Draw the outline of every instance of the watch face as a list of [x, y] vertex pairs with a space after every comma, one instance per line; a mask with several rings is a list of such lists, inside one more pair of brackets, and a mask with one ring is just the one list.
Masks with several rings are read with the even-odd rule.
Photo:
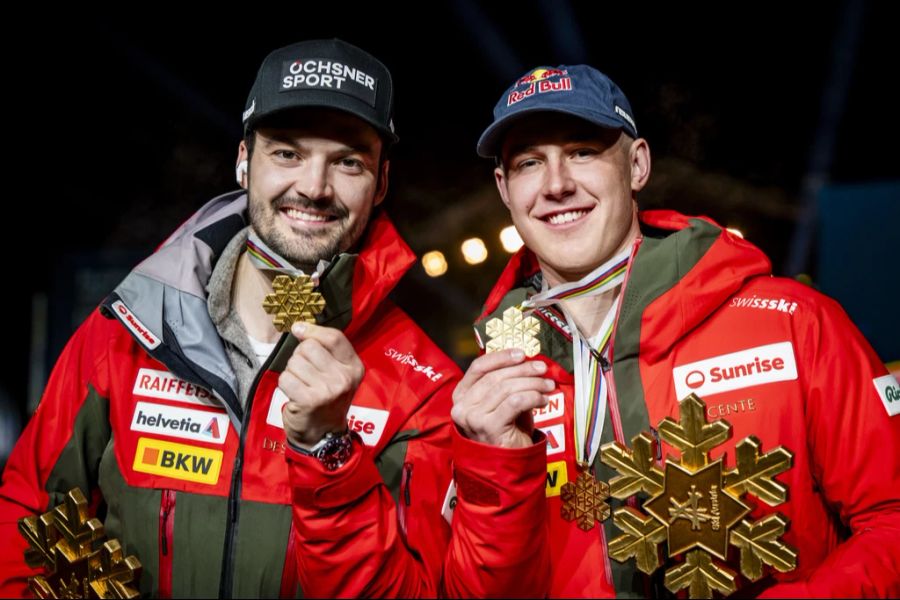
[[352, 449], [352, 439], [348, 431], [346, 433], [330, 438], [328, 441], [316, 454], [316, 456], [327, 470], [331, 471], [335, 470], [344, 464], [349, 460]]

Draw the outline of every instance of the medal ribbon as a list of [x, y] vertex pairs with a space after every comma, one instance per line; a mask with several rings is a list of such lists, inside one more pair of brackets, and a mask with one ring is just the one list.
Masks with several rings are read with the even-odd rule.
[[[604, 355], [608, 355], [608, 349], [614, 327], [619, 298], [617, 298], [607, 313], [596, 336], [585, 340], [568, 311], [560, 303], [560, 308], [565, 316], [572, 334], [575, 378], [575, 425], [576, 461], [583, 466], [592, 464], [599, 449], [608, 396], [608, 384], [603, 373]], [[533, 309], [558, 303], [563, 300], [598, 295], [618, 287], [624, 280], [630, 258], [631, 248], [627, 248], [577, 282], [562, 284], [536, 294], [523, 303], [523, 309]]]
[[[246, 247], [251, 263], [259, 269], [266, 271], [273, 271], [282, 274], [288, 275], [294, 278], [300, 275], [305, 275], [305, 272], [295, 267], [288, 261], [267, 246], [251, 228], [249, 232]], [[314, 285], [318, 285], [319, 278], [323, 267], [327, 265], [326, 261], [320, 261], [319, 267], [316, 271], [310, 275]]]

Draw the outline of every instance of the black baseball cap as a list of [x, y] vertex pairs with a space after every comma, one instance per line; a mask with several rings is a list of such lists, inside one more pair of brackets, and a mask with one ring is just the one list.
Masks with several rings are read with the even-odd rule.
[[287, 110], [308, 107], [331, 108], [349, 113], [372, 125], [388, 143], [398, 142], [392, 121], [393, 91], [391, 75], [387, 68], [372, 55], [339, 39], [300, 42], [273, 51], [263, 60], [245, 106], [242, 120], [245, 132], [253, 128], [262, 119]]

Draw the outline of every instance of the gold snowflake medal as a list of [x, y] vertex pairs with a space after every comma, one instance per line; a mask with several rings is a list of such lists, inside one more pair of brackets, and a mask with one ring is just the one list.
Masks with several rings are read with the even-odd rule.
[[588, 531], [594, 527], [596, 522], [602, 522], [609, 518], [611, 508], [606, 502], [610, 496], [609, 486], [605, 482], [596, 480], [590, 471], [590, 465], [580, 465], [581, 471], [574, 483], [568, 482], [560, 488], [560, 497], [562, 501], [561, 515], [564, 520], [574, 521], [581, 530]]
[[273, 280], [273, 293], [266, 295], [263, 301], [262, 306], [266, 313], [274, 315], [273, 324], [279, 332], [289, 331], [293, 324], [299, 321], [310, 323], [316, 323], [316, 316], [325, 309], [324, 297], [317, 291], [319, 271], [310, 276], [297, 269], [289, 262], [265, 244], [251, 228], [246, 243], [246, 251], [251, 263], [261, 271], [278, 273]]
[[275, 277], [273, 281], [273, 293], [266, 295], [262, 305], [267, 314], [274, 314], [273, 323], [276, 329], [280, 332], [289, 331], [292, 325], [299, 321], [310, 323], [316, 323], [316, 315], [322, 312], [325, 307], [325, 301], [322, 295], [315, 290], [316, 285], [312, 278], [304, 274], [293, 276], [281, 274]]
[[515, 348], [521, 349], [528, 358], [536, 356], [541, 350], [540, 342], [536, 337], [540, 330], [539, 320], [531, 316], [525, 316], [520, 307], [512, 306], [502, 312], [502, 318], [493, 318], [486, 322], [486, 334], [490, 338], [485, 347], [486, 353]]
[[29, 588], [37, 598], [139, 598], [138, 583], [142, 569], [140, 561], [134, 556], [124, 557], [120, 543], [114, 539], [105, 541], [104, 527], [97, 518], [88, 518], [88, 504], [83, 494], [77, 487], [67, 494], [64, 503], [42, 515], [19, 519], [18, 529], [30, 546], [25, 551], [25, 562], [32, 567], [44, 566], [49, 573], [29, 578]]
[[560, 492], [562, 502], [561, 515], [564, 520], [573, 521], [584, 531], [592, 529], [596, 523], [605, 521], [610, 515], [610, 507], [606, 501], [611, 496], [608, 484], [595, 478], [591, 468], [600, 448], [600, 438], [607, 404], [608, 384], [603, 374], [603, 355], [607, 348], [612, 335], [616, 302], [602, 325], [598, 348], [592, 348], [589, 340], [584, 340], [577, 331], [573, 337], [574, 346], [575, 396], [574, 402], [575, 414], [574, 433], [576, 457], [579, 474], [574, 483], [569, 482], [563, 485]]
[[749, 492], [771, 507], [786, 502], [788, 488], [773, 478], [792, 466], [793, 454], [782, 446], [761, 455], [761, 442], [754, 436], [749, 436], [736, 445], [736, 469], [726, 471], [722, 458], [710, 462], [709, 451], [731, 438], [731, 425], [723, 420], [707, 423], [705, 403], [693, 393], [680, 403], [680, 422], [667, 418], [660, 422], [658, 430], [661, 438], [682, 453], [679, 461], [667, 456], [663, 470], [655, 464], [655, 442], [647, 432], [633, 437], [631, 451], [617, 442], [603, 445], [600, 459], [620, 474], [609, 481], [610, 495], [621, 500], [643, 491], [651, 496], [643, 505], [644, 512], [628, 506], [615, 509], [612, 523], [625, 532], [609, 543], [609, 555], [621, 563], [633, 557], [639, 570], [650, 575], [661, 566], [660, 544], [666, 540], [668, 559], [686, 553], [685, 561], [665, 571], [664, 585], [673, 593], [688, 587], [690, 598], [711, 598], [713, 591], [729, 596], [738, 589], [736, 572], [716, 560], [726, 562], [729, 544], [740, 551], [739, 571], [750, 581], [758, 581], [764, 574], [764, 564], [782, 573], [797, 568], [797, 552], [781, 540], [789, 521], [778, 512], [754, 522], [745, 518], [752, 510], [741, 498]]

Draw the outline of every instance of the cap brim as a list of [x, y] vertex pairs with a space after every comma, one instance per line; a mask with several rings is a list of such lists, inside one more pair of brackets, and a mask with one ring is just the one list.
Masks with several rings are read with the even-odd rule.
[[570, 115], [581, 119], [598, 126], [613, 129], [625, 129], [621, 121], [615, 118], [598, 113], [589, 116], [585, 114], [583, 109], [569, 108], [562, 106], [549, 108], [545, 106], [530, 108], [526, 108], [510, 114], [491, 124], [483, 133], [479, 139], [476, 149], [478, 155], [485, 158], [492, 158], [498, 156], [500, 148], [498, 146], [510, 127], [526, 117], [539, 113], [560, 113]]
[[253, 117], [244, 123], [244, 131], [251, 127], [256, 127], [260, 121], [268, 120], [274, 116], [308, 108], [318, 108], [334, 110], [350, 114], [371, 125], [385, 141], [394, 144], [399, 141], [399, 137], [392, 131], [376, 121], [366, 110], [359, 107], [350, 97], [343, 101], [337, 100], [332, 96], [326, 101], [321, 101], [311, 94], [309, 98], [304, 101], [293, 100], [291, 104], [279, 107], [274, 107], [264, 113], [258, 113], [251, 116]]

